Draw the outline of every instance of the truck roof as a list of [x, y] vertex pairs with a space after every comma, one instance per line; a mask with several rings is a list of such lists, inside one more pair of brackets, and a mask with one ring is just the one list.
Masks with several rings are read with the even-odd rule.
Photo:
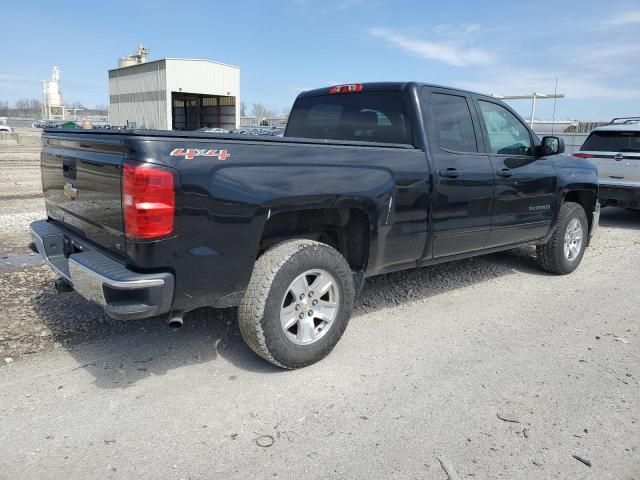
[[[405, 82], [376, 82], [356, 83], [354, 84], [362, 85], [362, 91], [372, 91], [376, 92], [391, 91], [403, 91], [413, 85], [418, 87], [425, 86], [435, 88], [440, 88], [467, 93], [498, 99], [489, 95], [459, 88], [441, 85], [427, 83], [414, 81], [409, 81]], [[319, 88], [302, 92], [298, 96], [298, 98], [318, 96], [327, 95], [329, 90], [333, 86], [328, 86], [323, 88]]]

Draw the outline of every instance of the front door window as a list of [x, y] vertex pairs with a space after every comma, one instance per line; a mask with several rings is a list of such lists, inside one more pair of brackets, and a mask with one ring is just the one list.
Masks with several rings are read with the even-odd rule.
[[533, 156], [533, 151], [531, 137], [528, 129], [510, 112], [502, 106], [490, 102], [480, 101], [479, 104], [488, 135], [492, 154], [502, 155], [512, 155]]

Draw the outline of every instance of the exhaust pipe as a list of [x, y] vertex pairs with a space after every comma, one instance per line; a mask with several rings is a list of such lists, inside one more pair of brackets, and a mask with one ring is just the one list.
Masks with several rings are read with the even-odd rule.
[[181, 315], [177, 315], [169, 318], [167, 322], [168, 326], [173, 329], [179, 329], [183, 324], [183, 318]]
[[54, 286], [57, 294], [58, 293], [65, 293], [74, 291], [72, 286], [66, 279], [62, 278], [55, 279]]

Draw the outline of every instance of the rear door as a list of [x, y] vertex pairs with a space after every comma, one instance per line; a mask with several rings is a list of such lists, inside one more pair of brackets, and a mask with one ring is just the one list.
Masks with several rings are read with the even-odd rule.
[[475, 97], [476, 103], [484, 134], [486, 151], [490, 152], [491, 163], [495, 171], [496, 178], [492, 219], [492, 231], [486, 247], [493, 247], [513, 244], [543, 237], [549, 230], [555, 209], [557, 176], [552, 157], [537, 157], [532, 133], [516, 115], [502, 105], [484, 97]]
[[640, 127], [636, 131], [630, 130], [626, 131], [622, 130], [611, 131], [605, 130], [598, 130], [591, 133], [581, 148], [581, 154], [588, 153], [590, 157], [594, 159], [598, 167], [600, 184], [621, 185], [640, 187]]
[[[350, 93], [331, 94], [332, 88], [325, 94], [299, 97], [294, 104], [287, 127], [285, 137], [292, 137], [386, 143], [413, 145], [413, 137], [405, 95], [399, 90], [377, 91], [366, 85]], [[392, 173], [394, 185], [393, 194], [388, 200], [388, 208], [383, 229], [384, 245], [379, 267], [386, 268], [414, 262], [422, 257], [427, 241], [427, 217], [429, 170], [423, 150], [412, 148], [384, 149], [385, 155], [372, 155], [356, 150], [350, 161], [354, 166], [360, 163], [367, 168], [378, 168]]]
[[41, 157], [43, 192], [47, 214], [50, 219], [63, 224], [71, 232], [111, 251], [121, 256], [125, 255], [121, 193], [121, 174], [125, 153], [125, 149], [117, 136], [104, 134], [66, 134], [62, 133], [46, 133], [43, 137], [43, 149]]
[[474, 114], [470, 96], [457, 91], [424, 87], [421, 93], [422, 108], [426, 126], [430, 152], [435, 165], [435, 192], [432, 205], [434, 235], [432, 253], [434, 258], [467, 252], [484, 248], [490, 234], [491, 222], [491, 212], [494, 183], [494, 172], [488, 155], [482, 152], [482, 137], [477, 119]]

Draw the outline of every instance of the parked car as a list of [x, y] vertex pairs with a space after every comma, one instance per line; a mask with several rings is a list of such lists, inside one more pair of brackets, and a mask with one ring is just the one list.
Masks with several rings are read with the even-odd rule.
[[277, 127], [240, 127], [242, 128], [231, 130], [230, 133], [242, 135], [253, 135], [274, 136], [278, 136], [280, 137], [284, 135], [284, 129]]
[[63, 123], [62, 121], [44, 120], [37, 120], [32, 124], [32, 128], [48, 129], [53, 128], [60, 128], [61, 124]]
[[0, 132], [5, 133], [14, 133], [14, 128], [7, 125], [0, 125]]
[[265, 359], [284, 368], [300, 368], [322, 359], [333, 349], [347, 327], [355, 299], [366, 277], [504, 250], [523, 244], [536, 244], [539, 263], [548, 273], [567, 274], [578, 268], [599, 218], [597, 170], [593, 162], [562, 154], [565, 146], [557, 136], [538, 138], [511, 108], [495, 98], [460, 90], [412, 82], [340, 85], [301, 93], [295, 101], [284, 137], [227, 135], [214, 137], [199, 132], [50, 130], [43, 132], [42, 179], [47, 218], [30, 224], [35, 245], [51, 267], [84, 297], [100, 304], [113, 319], [134, 319], [164, 314], [174, 326], [182, 323], [182, 313], [204, 306], [237, 307], [240, 330], [249, 347]]
[[600, 201], [603, 206], [614, 206], [637, 210], [640, 209], [640, 117], [625, 117], [613, 119], [610, 124], [596, 128], [591, 132], [579, 151], [573, 155], [580, 158], [593, 159], [598, 167], [600, 190]]
[[225, 134], [230, 132], [226, 129], [214, 127], [204, 127], [197, 130], [198, 131], [208, 133], [220, 133]]
[[239, 135], [254, 135], [259, 134], [260, 130], [256, 127], [242, 127], [233, 130], [232, 129], [230, 133], [231, 133]]

